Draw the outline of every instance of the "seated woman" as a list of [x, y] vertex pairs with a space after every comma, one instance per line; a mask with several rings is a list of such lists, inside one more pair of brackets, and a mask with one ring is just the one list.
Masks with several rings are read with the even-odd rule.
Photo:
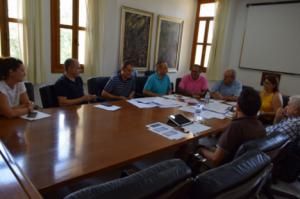
[[14, 58], [0, 58], [0, 115], [10, 118], [16, 117], [27, 114], [33, 110], [33, 103], [29, 100], [23, 80], [25, 76], [25, 68], [21, 60]]
[[263, 84], [263, 89], [260, 93], [260, 98], [261, 96], [262, 103], [260, 111], [260, 115], [259, 117], [261, 121], [265, 124], [272, 124], [276, 111], [283, 106], [283, 103], [282, 96], [279, 92], [278, 87], [278, 80], [273, 76], [267, 76], [264, 81]]

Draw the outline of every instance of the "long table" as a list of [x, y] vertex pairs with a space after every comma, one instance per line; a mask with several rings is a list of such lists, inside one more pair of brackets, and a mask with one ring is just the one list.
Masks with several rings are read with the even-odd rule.
[[[169, 140], [151, 132], [144, 126], [150, 123], [157, 122], [166, 122], [169, 115], [182, 112], [174, 108], [163, 109], [159, 108], [144, 109], [140, 109], [124, 101], [119, 101], [111, 103], [123, 107], [119, 110], [111, 112], [95, 108], [93, 104], [61, 108], [42, 109], [43, 112], [51, 114], [51, 117], [31, 122], [21, 119], [0, 119], [0, 137], [12, 155], [19, 166], [26, 174], [39, 191], [45, 192], [58, 187], [96, 174], [107, 170], [116, 168], [133, 162], [141, 158], [146, 157], [152, 154], [179, 146], [198, 138], [222, 131], [229, 123], [228, 119], [220, 120], [216, 119], [208, 120], [207, 125], [213, 127], [198, 136], [188, 135], [184, 138], [179, 140]], [[183, 113], [188, 117], [193, 117], [188, 113]]]

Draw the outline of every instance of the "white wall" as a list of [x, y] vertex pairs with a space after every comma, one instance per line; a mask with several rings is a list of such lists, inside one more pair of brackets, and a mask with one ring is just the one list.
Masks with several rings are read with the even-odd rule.
[[[157, 25], [157, 16], [160, 15], [170, 16], [180, 18], [184, 20], [184, 27], [183, 31], [181, 49], [179, 67], [178, 73], [170, 73], [169, 75], [173, 81], [178, 75], [180, 76], [188, 71], [190, 60], [192, 42], [193, 38], [195, 17], [197, 1], [195, 0], [151, 0], [104, 0], [104, 14], [103, 57], [101, 70], [101, 75], [106, 75], [110, 76], [118, 67], [119, 54], [120, 20], [121, 6], [125, 5], [126, 6], [152, 12], [154, 13], [151, 49], [150, 66], [153, 67]], [[61, 74], [51, 74], [51, 58], [50, 43], [51, 39], [50, 18], [50, 1], [43, 1], [43, 14], [45, 27], [43, 33], [45, 43], [43, 51], [44, 53], [44, 63], [46, 75], [46, 83], [53, 83]], [[88, 78], [84, 76], [84, 80]]]
[[[258, 89], [261, 89], [260, 83], [261, 75], [261, 71], [242, 69], [238, 68], [242, 43], [247, 12], [246, 5], [247, 3], [262, 2], [270, 1], [274, 2], [274, 0], [233, 0], [231, 7], [232, 7], [232, 16], [236, 16], [231, 19], [231, 24], [229, 28], [232, 30], [230, 39], [231, 43], [224, 47], [230, 52], [228, 62], [224, 61], [224, 65], [237, 69], [238, 79], [242, 81], [243, 84], [252, 86]], [[282, 74], [280, 84], [280, 89], [281, 93], [289, 95], [300, 94], [300, 87], [298, 86], [300, 82], [300, 76], [297, 76]]]

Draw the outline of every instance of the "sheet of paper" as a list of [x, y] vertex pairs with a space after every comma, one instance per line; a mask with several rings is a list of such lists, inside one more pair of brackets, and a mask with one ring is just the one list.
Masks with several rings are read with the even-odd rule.
[[169, 95], [167, 95], [161, 96], [166, 99], [177, 100], [178, 96], [179, 95], [173, 94]]
[[201, 116], [205, 119], [217, 118], [218, 119], [224, 119], [225, 117], [225, 115], [220, 113], [213, 112], [208, 110], [205, 110], [201, 112]]
[[178, 109], [185, 112], [194, 113], [195, 111], [195, 106], [185, 106]]
[[188, 105], [186, 103], [174, 100], [165, 99], [161, 97], [158, 97], [154, 99], [153, 103], [154, 103], [158, 105], [163, 108], [166, 107], [164, 108], [169, 107], [167, 108], [174, 107], [179, 107]]
[[199, 102], [197, 99], [193, 98], [186, 98], [188, 99], [184, 99], [185, 103], [193, 105], [196, 104], [200, 103]]
[[132, 99], [131, 100], [127, 100], [127, 102], [139, 108], [152, 108], [157, 106], [156, 104], [148, 103], [142, 103], [138, 101], [140, 100]]
[[227, 104], [232, 106], [236, 106], [237, 104], [237, 102], [224, 102]]
[[27, 116], [27, 114], [23, 116], [20, 117], [23, 119], [24, 119], [32, 121], [41, 119], [46, 118], [51, 116], [52, 115], [48, 114], [38, 111], [34, 111], [38, 113], [37, 114], [34, 118], [30, 117]]
[[143, 98], [139, 98], [133, 99], [136, 101], [140, 103], [149, 104], [153, 103], [153, 101], [158, 97], [145, 97]]
[[99, 105], [95, 105], [94, 107], [106, 110], [111, 111], [115, 111], [121, 108], [121, 107], [113, 105], [109, 106], [104, 105], [100, 104]]
[[209, 129], [210, 129], [210, 127], [197, 123], [194, 123], [190, 124], [186, 126], [183, 127], [184, 131], [187, 132], [191, 133], [195, 135], [196, 134], [198, 134]]

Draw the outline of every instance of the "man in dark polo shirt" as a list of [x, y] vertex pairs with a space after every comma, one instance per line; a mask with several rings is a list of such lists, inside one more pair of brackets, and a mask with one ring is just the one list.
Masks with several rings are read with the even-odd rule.
[[83, 86], [83, 82], [80, 76], [79, 77], [80, 71], [80, 65], [78, 61], [74, 59], [67, 59], [64, 64], [65, 69], [65, 73], [57, 80], [54, 86], [55, 90], [58, 100], [60, 106], [68, 106], [81, 104], [96, 99], [96, 95], [84, 95]]
[[133, 77], [132, 79], [133, 64], [129, 61], [125, 61], [120, 71], [116, 75], [112, 76], [101, 93], [102, 97], [109, 99], [113, 99], [124, 100], [133, 98], [135, 93], [135, 82]]
[[204, 147], [200, 147], [199, 152], [215, 166], [228, 162], [232, 160], [236, 152], [241, 145], [246, 142], [254, 139], [258, 139], [266, 136], [265, 129], [261, 122], [257, 120], [256, 116], [261, 106], [261, 102], [259, 94], [252, 88], [244, 89], [241, 94], [238, 98], [237, 105], [236, 117], [232, 121], [230, 125], [220, 137], [218, 141], [217, 147], [215, 151], [211, 151]]

